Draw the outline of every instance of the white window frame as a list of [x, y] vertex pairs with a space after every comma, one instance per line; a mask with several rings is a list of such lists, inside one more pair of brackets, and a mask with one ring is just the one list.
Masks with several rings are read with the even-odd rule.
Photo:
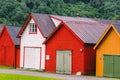
[[37, 25], [36, 27], [35, 23], [30, 23], [29, 33], [37, 33]]

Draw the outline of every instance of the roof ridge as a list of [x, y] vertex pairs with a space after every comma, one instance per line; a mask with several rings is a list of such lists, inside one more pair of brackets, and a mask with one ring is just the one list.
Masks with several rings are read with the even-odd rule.
[[77, 24], [84, 23], [92, 23], [97, 24], [99, 23], [93, 22], [89, 22], [77, 21], [66, 21], [66, 23], [73, 23]]
[[30, 14], [42, 15], [46, 15], [50, 16], [52, 14], [48, 14], [38, 13], [32, 13]]

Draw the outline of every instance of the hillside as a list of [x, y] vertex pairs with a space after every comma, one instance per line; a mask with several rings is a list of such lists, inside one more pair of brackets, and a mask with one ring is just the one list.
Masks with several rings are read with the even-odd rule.
[[34, 13], [41, 13], [50, 14], [59, 15], [70, 16], [74, 16], [79, 15], [81, 17], [95, 18], [110, 19], [116, 20], [120, 19], [120, 0], [0, 0], [0, 23], [12, 25], [22, 25], [29, 13], [33, 12]]

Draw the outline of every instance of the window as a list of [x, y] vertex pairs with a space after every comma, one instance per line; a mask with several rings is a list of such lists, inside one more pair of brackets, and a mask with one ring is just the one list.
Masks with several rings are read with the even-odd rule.
[[30, 33], [37, 33], [37, 28], [35, 24], [34, 23], [30, 23]]

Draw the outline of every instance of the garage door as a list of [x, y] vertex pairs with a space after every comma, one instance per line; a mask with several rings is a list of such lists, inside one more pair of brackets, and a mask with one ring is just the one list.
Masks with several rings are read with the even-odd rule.
[[120, 77], [120, 56], [116, 55], [104, 55], [104, 76], [113, 77]]
[[24, 68], [36, 69], [40, 69], [40, 48], [25, 48], [24, 62]]
[[58, 73], [71, 74], [71, 63], [72, 65], [71, 60], [71, 51], [57, 51], [56, 54], [56, 72]]

